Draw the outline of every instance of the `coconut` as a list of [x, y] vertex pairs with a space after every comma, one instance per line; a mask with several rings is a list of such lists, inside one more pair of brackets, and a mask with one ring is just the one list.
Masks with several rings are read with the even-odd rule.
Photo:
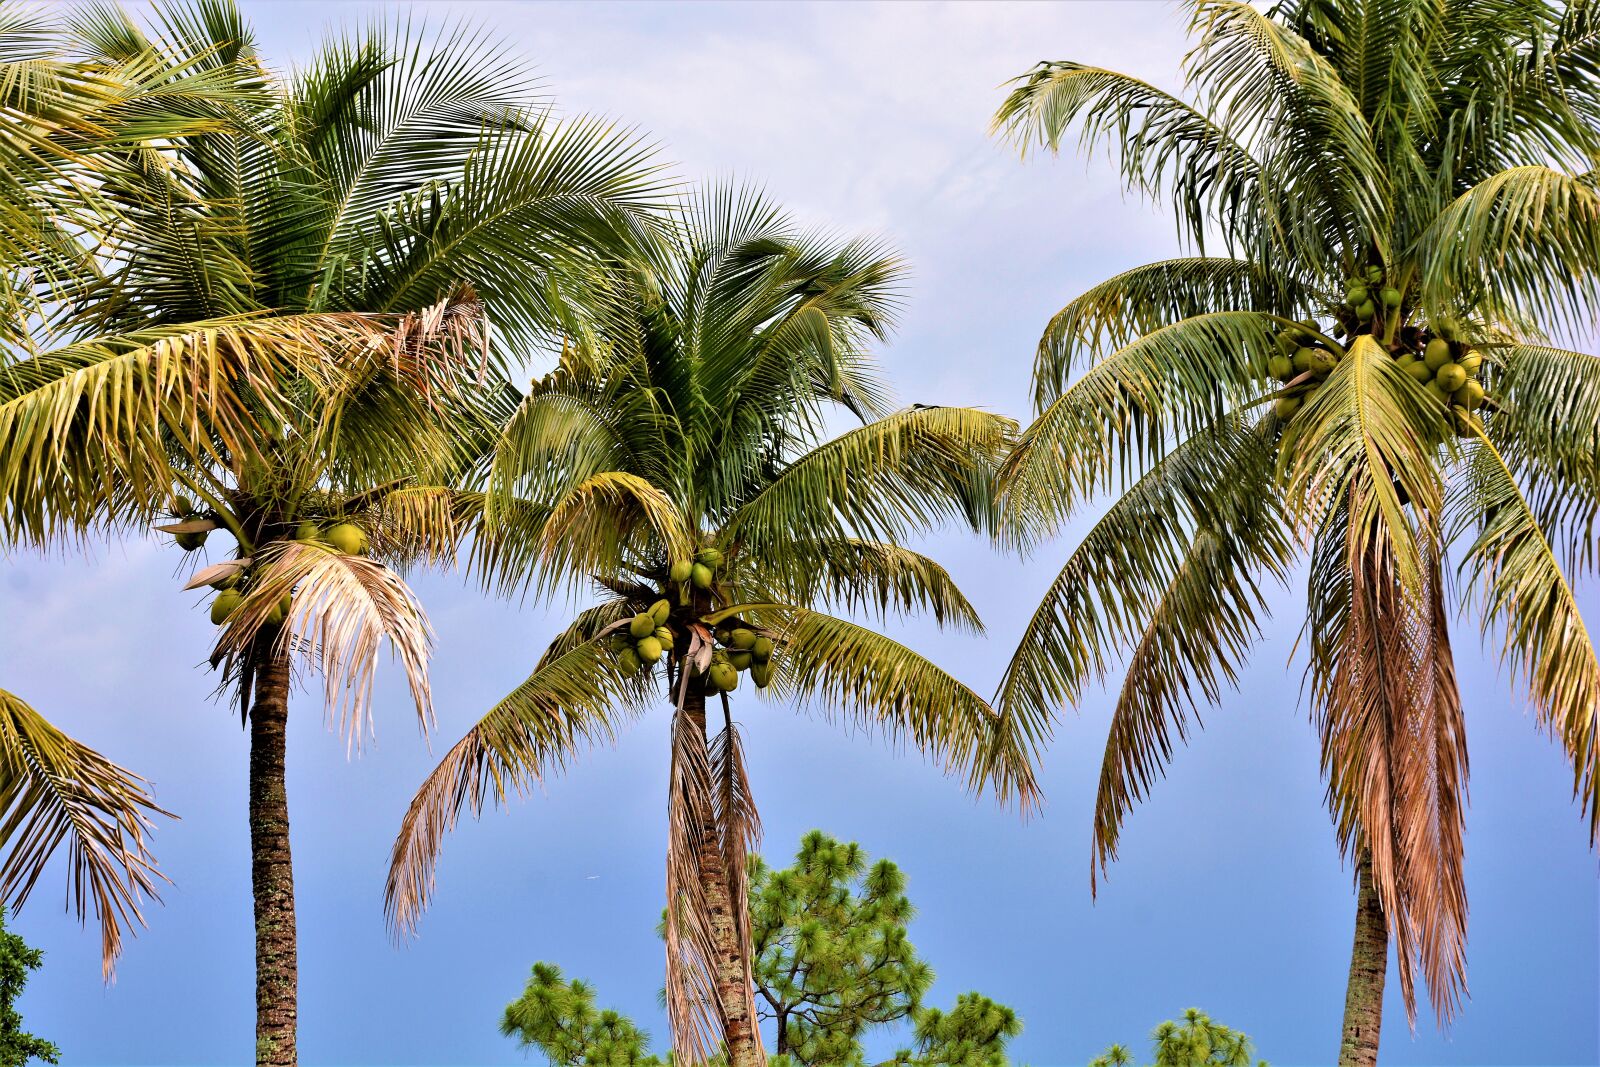
[[1446, 340], [1457, 340], [1459, 331], [1459, 327], [1455, 319], [1446, 317], [1440, 320], [1432, 325], [1432, 330], [1437, 336]]
[[624, 649], [617, 654], [618, 665], [624, 674], [632, 675], [639, 671], [642, 664], [634, 649], [630, 647]]
[[1414, 362], [1405, 367], [1406, 373], [1420, 383], [1425, 383], [1431, 380], [1433, 376], [1433, 370], [1424, 362]]
[[691, 574], [692, 583], [696, 588], [707, 590], [711, 588], [713, 580], [713, 573], [710, 566], [697, 562], [692, 565]]
[[729, 654], [728, 661], [736, 670], [743, 671], [752, 667], [754, 661], [752, 653], [745, 651], [736, 651]]
[[1273, 355], [1268, 361], [1268, 373], [1273, 378], [1286, 381], [1293, 377], [1295, 373], [1293, 362], [1291, 358], [1283, 355]]
[[774, 643], [770, 638], [758, 635], [751, 649], [755, 659], [758, 663], [767, 661], [774, 652], [775, 647]]
[[1313, 353], [1311, 369], [1313, 373], [1319, 376], [1325, 376], [1331, 372], [1337, 364], [1337, 357], [1330, 351], [1323, 349], [1313, 349]]
[[613, 653], [620, 653], [624, 650], [632, 647], [630, 638], [620, 632], [613, 632], [608, 639], [608, 645]]
[[680, 560], [672, 563], [669, 569], [669, 578], [673, 583], [681, 584], [690, 580], [692, 569], [692, 562], [685, 560]]
[[665, 599], [659, 599], [650, 606], [649, 613], [658, 627], [665, 624], [670, 616], [671, 608], [670, 602]]
[[1381, 291], [1380, 297], [1384, 307], [1391, 310], [1398, 308], [1402, 300], [1402, 294], [1398, 289], [1391, 287], [1384, 287]]
[[1355, 310], [1358, 318], [1362, 320], [1367, 320], [1372, 318], [1376, 313], [1376, 306], [1373, 301], [1369, 299], [1356, 306]]
[[220, 591], [213, 599], [210, 608], [210, 617], [213, 625], [221, 625], [229, 618], [242, 602], [243, 596], [239, 593], [231, 589]]
[[635, 650], [641, 662], [646, 663], [655, 663], [662, 657], [664, 650], [662, 643], [652, 635], [641, 638], [635, 645]]
[[174, 534], [176, 545], [186, 552], [192, 552], [202, 547], [207, 539], [208, 531], [196, 531]]
[[186, 517], [194, 515], [194, 504], [190, 498], [180, 494], [173, 497], [173, 515]]
[[1300, 344], [1299, 330], [1287, 329], [1275, 335], [1274, 340], [1280, 352], [1285, 356], [1292, 356], [1295, 350]]
[[1435, 370], [1451, 361], [1452, 354], [1449, 342], [1442, 338], [1436, 336], [1427, 343], [1424, 352], [1424, 361], [1430, 370]]
[[1456, 408], [1452, 410], [1456, 433], [1462, 437], [1472, 437], [1480, 435], [1483, 430], [1483, 424], [1481, 418], [1475, 414], [1470, 414], [1464, 410]]
[[1482, 405], [1485, 395], [1485, 390], [1479, 382], [1473, 380], [1469, 380], [1452, 395], [1453, 402], [1469, 411], [1475, 410]]
[[1383, 268], [1379, 265], [1373, 264], [1366, 267], [1364, 271], [1364, 276], [1369, 284], [1374, 284], [1380, 282], [1384, 276]]
[[715, 685], [718, 690], [724, 692], [732, 692], [737, 688], [739, 679], [738, 671], [730, 663], [724, 662], [711, 664], [708, 673], [708, 677]]
[[303, 520], [297, 524], [294, 536], [295, 540], [302, 541], [312, 541], [319, 540], [321, 536], [320, 526], [316, 522], [309, 520]]
[[673, 635], [671, 630], [665, 626], [658, 626], [653, 633], [653, 636], [665, 646], [670, 646], [673, 640]]
[[695, 559], [696, 562], [713, 568], [722, 562], [723, 556], [721, 552], [714, 548], [706, 548], [697, 553]]
[[628, 628], [631, 636], [636, 639], [652, 635], [657, 623], [650, 613], [638, 613], [631, 618]]
[[757, 687], [764, 689], [770, 685], [772, 673], [772, 666], [767, 663], [757, 663], [751, 667], [749, 673], [752, 680]]
[[1280, 397], [1275, 401], [1273, 410], [1278, 419], [1286, 421], [1293, 417], [1301, 407], [1302, 401], [1300, 397]]
[[1427, 390], [1442, 401], [1448, 401], [1451, 391], [1446, 389], [1442, 386], [1437, 377], [1426, 384]]
[[285, 594], [273, 607], [266, 617], [267, 625], [276, 626], [282, 625], [288, 618], [292, 609], [292, 594]]
[[1444, 391], [1453, 393], [1464, 385], [1468, 379], [1467, 371], [1459, 364], [1451, 362], [1443, 365], [1436, 371], [1436, 380]]
[[1471, 377], [1476, 377], [1480, 372], [1483, 361], [1483, 355], [1476, 351], [1468, 351], [1457, 361]]
[[1316, 350], [1309, 347], [1302, 347], [1296, 351], [1293, 360], [1293, 366], [1296, 371], [1303, 372], [1312, 370], [1315, 365], [1317, 356]]
[[730, 635], [728, 644], [737, 649], [747, 650], [752, 648], [756, 639], [756, 635], [752, 630], [741, 627], [733, 630]]
[[353, 523], [343, 522], [334, 525], [323, 533], [322, 539], [340, 552], [347, 555], [365, 555], [368, 547], [368, 539], [366, 533]]
[[1417, 359], [1414, 354], [1407, 352], [1397, 357], [1395, 361], [1397, 367], [1403, 370], [1417, 363]]
[[1364, 284], [1353, 284], [1346, 291], [1346, 301], [1350, 306], [1355, 307], [1364, 302], [1368, 299], [1368, 290]]

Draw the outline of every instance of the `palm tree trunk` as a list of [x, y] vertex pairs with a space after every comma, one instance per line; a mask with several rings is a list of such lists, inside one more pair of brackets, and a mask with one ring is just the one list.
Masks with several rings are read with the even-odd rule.
[[[702, 821], [697, 858], [698, 874], [707, 909], [714, 951], [714, 983], [730, 1067], [755, 1067], [760, 1061], [756, 1023], [749, 1009], [751, 997], [746, 981], [744, 961], [748, 946], [741, 944], [733, 914], [728, 874], [721, 849], [722, 834], [710, 809], [699, 814]], [[692, 680], [685, 695], [685, 711], [697, 727], [697, 738], [710, 749], [706, 728], [705, 693], [696, 680]]]
[[1338, 1067], [1372, 1067], [1377, 1063], [1384, 989], [1388, 957], [1388, 933], [1382, 905], [1373, 883], [1370, 852], [1363, 848], [1358, 867], [1358, 898], [1354, 940], [1348, 980]]
[[256, 664], [254, 696], [249, 714], [250, 736], [249, 811], [254, 905], [257, 1019], [256, 1030], [256, 1062], [259, 1067], [296, 1067], [297, 949], [292, 866], [285, 781], [286, 728], [290, 667], [286, 651], [272, 647], [275, 634], [263, 634], [252, 654]]

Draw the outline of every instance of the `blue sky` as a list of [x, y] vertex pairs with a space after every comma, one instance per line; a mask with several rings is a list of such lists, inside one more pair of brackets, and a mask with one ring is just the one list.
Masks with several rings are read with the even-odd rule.
[[[1173, 250], [1164, 212], [1124, 198], [1104, 161], [1018, 159], [985, 134], [1003, 82], [1040, 58], [1071, 58], [1123, 69], [1173, 87], [1183, 46], [1182, 14], [1164, 2], [1048, 5], [417, 5], [435, 22], [456, 15], [489, 22], [535, 64], [565, 112], [602, 112], [651, 136], [687, 178], [733, 176], [762, 184], [804, 221], [883, 236], [903, 251], [913, 271], [903, 328], [882, 355], [906, 402], [974, 404], [1025, 417], [1030, 353], [1047, 315], [1092, 282]], [[1322, 801], [1315, 742], [1290, 656], [1302, 595], [1294, 585], [1274, 595], [1275, 619], [1252, 667], [1128, 823], [1122, 857], [1096, 903], [1088, 895], [1089, 811], [1111, 697], [1099, 692], [1064, 719], [1044, 766], [1048, 809], [1029, 823], [970, 798], [914, 755], [767, 704], [741, 707], [770, 858], [786, 858], [802, 832], [817, 826], [901, 863], [919, 911], [912, 936], [939, 973], [933, 1004], [974, 988], [1016, 1007], [1026, 1021], [1016, 1060], [1037, 1066], [1082, 1063], [1113, 1040], [1140, 1045], [1149, 1027], [1193, 1004], [1250, 1033], [1277, 1065], [1333, 1062], [1355, 904]], [[417, 580], [440, 638], [432, 670], [440, 723], [430, 743], [419, 738], [398, 672], [382, 678], [377, 743], [352, 760], [307, 693], [292, 716], [289, 780], [301, 932], [301, 1057], [306, 1065], [523, 1063], [528, 1058], [496, 1029], [534, 959], [554, 960], [660, 1036], [660, 949], [653, 932], [662, 897], [666, 716], [655, 716], [525, 801], [459, 829], [445, 849], [437, 899], [415, 942], [396, 949], [382, 926], [381, 893], [387, 850], [407, 801], [439, 752], [526, 673], [560, 616], [484, 599], [447, 574]], [[174, 885], [124, 958], [115, 985], [100, 983], [97, 939], [60, 911], [61, 880], [46, 882], [13, 925], [48, 956], [21, 1005], [31, 1029], [60, 1043], [66, 1064], [233, 1064], [250, 1058], [253, 1016], [243, 733], [203, 667], [211, 630], [170, 549], [152, 537], [104, 546], [85, 558], [11, 558], [0, 573], [0, 680], [72, 732], [146, 775], [182, 821], [161, 826], [156, 846]], [[1472, 762], [1467, 854], [1470, 1000], [1448, 1036], [1423, 1017], [1413, 1038], [1395, 995], [1387, 1003], [1384, 1060], [1394, 1064], [1592, 1064], [1600, 1060], [1600, 884], [1563, 760], [1464, 619], [1456, 627]], [[984, 692], [991, 690], [1027, 614], [1077, 536], [1074, 531], [1027, 563], [998, 555], [967, 535], [936, 535], [926, 549], [948, 565], [990, 624], [988, 638], [944, 635], [916, 622], [891, 629]], [[372, 5], [247, 3], [269, 54], [284, 62], [306, 54], [320, 26], [382, 10]], [[1580, 597], [1591, 618], [1600, 614], [1592, 585]]]

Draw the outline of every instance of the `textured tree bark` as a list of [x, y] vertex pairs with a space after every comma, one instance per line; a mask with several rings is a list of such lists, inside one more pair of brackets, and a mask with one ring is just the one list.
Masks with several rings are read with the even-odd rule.
[[[756, 1021], [751, 1010], [751, 992], [746, 980], [744, 958], [748, 947], [740, 943], [739, 929], [734, 920], [729, 880], [720, 846], [721, 835], [715, 823], [713, 811], [703, 812], [697, 859], [698, 872], [709, 915], [710, 926], [715, 952], [715, 987], [730, 1067], [756, 1067], [761, 1061]], [[705, 694], [698, 684], [691, 681], [685, 700], [685, 711], [698, 726], [697, 737], [707, 746]]]
[[254, 696], [250, 710], [249, 811], [255, 927], [257, 1025], [256, 1030], [256, 1062], [259, 1067], [294, 1067], [297, 1063], [297, 950], [292, 867], [285, 781], [286, 726], [290, 668], [286, 653], [272, 648], [270, 635], [262, 635], [257, 646]]
[[1363, 849], [1359, 862], [1358, 902], [1339, 1057], [1339, 1067], [1372, 1067], [1377, 1063], [1388, 952], [1388, 935], [1385, 917], [1379, 896], [1373, 884], [1370, 853]]

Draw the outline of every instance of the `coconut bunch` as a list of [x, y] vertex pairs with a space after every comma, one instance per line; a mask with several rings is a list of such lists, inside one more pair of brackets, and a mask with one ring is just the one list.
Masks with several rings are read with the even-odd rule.
[[[225, 625], [244, 600], [255, 577], [252, 558], [242, 557], [209, 566], [198, 572], [185, 588], [209, 587], [217, 592], [210, 604], [210, 617], [213, 625]], [[359, 525], [344, 519], [322, 520], [306, 519], [297, 524], [294, 532], [295, 540], [320, 542], [345, 555], [366, 556], [369, 545], [368, 535]], [[187, 497], [175, 497], [169, 513], [177, 522], [156, 528], [172, 535], [177, 545], [188, 553], [204, 545], [211, 531], [219, 527], [217, 515], [200, 512]], [[292, 606], [292, 594], [286, 594], [273, 608], [266, 621], [269, 626], [280, 626], [289, 616]]]
[[[775, 641], [753, 624], [734, 618], [712, 622], [717, 573], [725, 560], [720, 550], [708, 547], [698, 551], [692, 560], [676, 560], [666, 569], [664, 586], [649, 608], [611, 626], [610, 648], [622, 673], [632, 676], [675, 654], [680, 661], [699, 671], [707, 693], [732, 692], [738, 687], [740, 673], [749, 672], [758, 689], [770, 685]], [[689, 638], [680, 644], [676, 638], [681, 634]]]
[[[1397, 365], [1450, 409], [1458, 435], [1470, 437], [1483, 429], [1477, 409], [1492, 402], [1479, 378], [1484, 357], [1460, 340], [1455, 323], [1445, 320], [1425, 328], [1399, 324], [1405, 293], [1388, 282], [1383, 266], [1371, 263], [1346, 280], [1345, 301], [1333, 310], [1333, 324], [1327, 330], [1341, 340], [1368, 333], [1381, 342]], [[1267, 376], [1284, 384], [1273, 406], [1279, 421], [1288, 422], [1328, 377], [1344, 353], [1313, 318], [1278, 331], [1274, 338], [1278, 351], [1268, 359]]]

